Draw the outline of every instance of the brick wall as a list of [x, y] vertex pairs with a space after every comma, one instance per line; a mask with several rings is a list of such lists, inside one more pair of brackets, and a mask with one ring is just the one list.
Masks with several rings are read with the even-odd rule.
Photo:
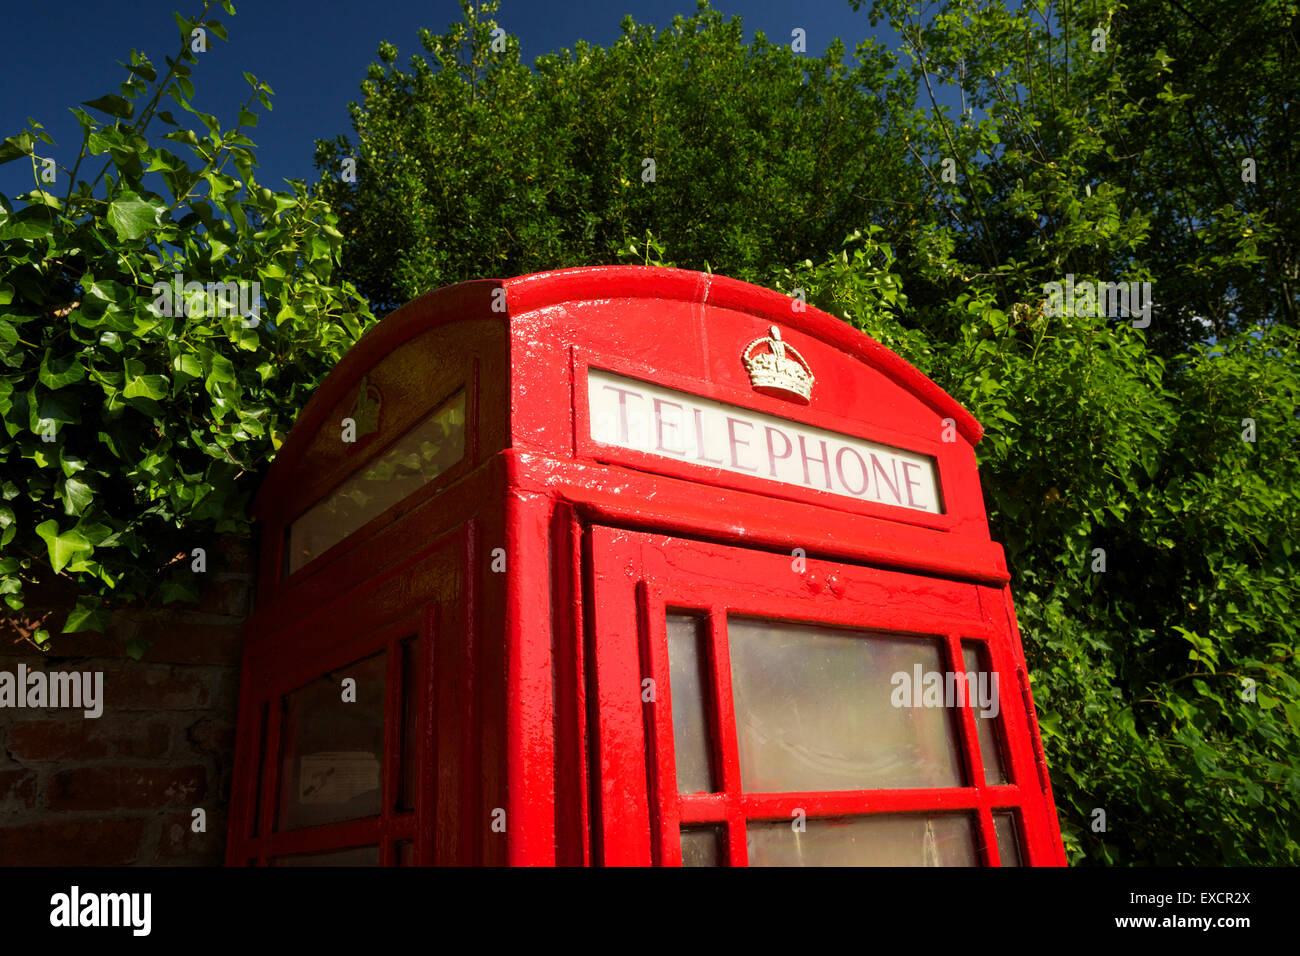
[[[0, 865], [219, 865], [223, 859], [234, 742], [240, 641], [251, 593], [249, 550], [245, 542], [228, 540], [208, 556], [208, 570], [200, 580], [201, 603], [185, 610], [117, 611], [105, 634], [57, 634], [73, 594], [61, 586], [30, 592], [23, 612], [5, 611], [0, 623], [0, 670], [16, 675], [21, 662], [30, 671], [103, 671], [103, 712], [99, 718], [87, 719], [81, 710], [0, 708]], [[52, 631], [51, 650], [44, 654], [22, 638], [41, 625]], [[206, 810], [206, 833], [194, 833], [191, 826], [194, 808]], [[127, 642], [133, 638], [148, 643], [138, 661], [126, 655]]]

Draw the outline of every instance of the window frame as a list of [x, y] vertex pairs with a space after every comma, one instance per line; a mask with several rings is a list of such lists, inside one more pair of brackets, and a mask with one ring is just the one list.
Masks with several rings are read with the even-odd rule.
[[[329, 486], [296, 502], [292, 515], [280, 524], [275, 578], [281, 588], [292, 587], [348, 552], [356, 544], [423, 502], [439, 494], [472, 470], [477, 464], [477, 366], [438, 401], [431, 405], [397, 434], [389, 436], [378, 433], [358, 449], [358, 456], [349, 469], [338, 474]], [[290, 569], [291, 538], [294, 526], [365, 470], [372, 467], [416, 429], [445, 409], [462, 393], [464, 419], [461, 454], [451, 465], [381, 511], [372, 515], [363, 523], [294, 569]]]
[[[479, 744], [461, 717], [462, 688], [478, 689], [462, 652], [475, 626], [466, 571], [472, 561], [473, 521], [428, 542], [373, 576], [362, 576], [357, 586], [273, 600], [255, 610], [247, 628], [241, 668], [239, 718], [226, 857], [227, 865], [266, 865], [273, 856], [381, 843], [381, 866], [394, 865], [404, 840], [414, 841], [414, 866], [466, 861], [469, 845], [457, 832], [458, 823], [470, 802], [470, 784], [451, 792], [437, 788], [440, 764], [459, 781], [459, 769]], [[400, 680], [400, 649], [405, 640], [415, 636], [415, 809], [398, 811], [401, 695], [389, 693], [385, 705], [385, 756], [382, 799], [386, 815], [277, 833], [272, 831], [277, 796], [283, 696], [314, 679], [383, 650], [390, 650], [386, 682]]]
[[[267, 730], [265, 748], [260, 755], [264, 785], [258, 795], [258, 831], [247, 841], [260, 865], [275, 865], [275, 859], [284, 856], [351, 849], [379, 844], [381, 866], [396, 866], [397, 843], [417, 839], [416, 809], [398, 809], [402, 768], [403, 664], [402, 645], [408, 641], [415, 641], [413, 661], [418, 672], [423, 673], [438, 607], [434, 603], [380, 629], [364, 644], [350, 643], [332, 655], [337, 664], [318, 657], [290, 680], [281, 680], [267, 696], [270, 724]], [[380, 814], [356, 819], [283, 830], [278, 819], [283, 759], [283, 703], [290, 694], [326, 673], [341, 671], [381, 652], [385, 653], [383, 740]], [[419, 715], [429, 685], [426, 679], [416, 682], [417, 698], [413, 703]], [[421, 777], [417, 731], [416, 772], [417, 788]]]
[[[892, 812], [964, 812], [973, 814], [977, 858], [985, 866], [1000, 866], [993, 813], [1010, 809], [1018, 822], [1022, 861], [1049, 864], [1051, 836], [1027, 711], [1017, 678], [1021, 669], [998, 590], [962, 582], [806, 558], [803, 574], [793, 571], [791, 555], [593, 526], [589, 543], [593, 576], [594, 664], [598, 689], [597, 740], [605, 769], [600, 790], [633, 798], [602, 808], [599, 840], [605, 861], [681, 865], [680, 827], [721, 824], [723, 865], [747, 865], [746, 824], [749, 820], [789, 820], [795, 808], [803, 808], [809, 820]], [[955, 709], [954, 731], [965, 785], [959, 787], [789, 793], [744, 793], [741, 786], [727, 623], [734, 615], [939, 640], [948, 670], [965, 672], [963, 643], [982, 643], [998, 680], [1000, 705], [995, 734], [1008, 784], [986, 784], [974, 709], [968, 700]], [[678, 794], [666, 621], [669, 613], [695, 614], [703, 618], [708, 698], [705, 703], [718, 793]], [[638, 705], [637, 721], [614, 688], [634, 675], [640, 684], [653, 679], [654, 703]], [[628, 830], [643, 811], [650, 827], [646, 842]], [[644, 749], [640, 783], [630, 751]], [[745, 587], [736, 570], [753, 580], [763, 580], [763, 588]], [[885, 590], [902, 604], [879, 601]], [[839, 594], [824, 585], [833, 574]], [[629, 740], [638, 722], [644, 735]]]
[[[257, 789], [248, 795], [256, 803], [246, 832], [231, 838], [240, 844], [239, 858], [253, 865], [275, 865], [279, 857], [347, 850], [379, 844], [381, 866], [397, 866], [398, 844], [412, 840], [419, 857], [425, 843], [419, 818], [431, 811], [418, 796], [410, 810], [399, 807], [402, 790], [404, 706], [414, 707], [416, 731], [410, 754], [414, 759], [414, 785], [418, 793], [428, 793], [428, 778], [433, 756], [426, 741], [429, 713], [434, 704], [431, 679], [432, 645], [440, 617], [438, 601], [432, 601], [374, 630], [362, 639], [344, 640], [323, 654], [305, 655], [292, 666], [284, 667], [258, 696], [256, 704], [258, 715]], [[366, 817], [289, 829], [279, 829], [279, 803], [282, 778], [284, 735], [284, 703], [288, 696], [325, 674], [342, 671], [381, 652], [385, 654], [380, 813]], [[416, 672], [414, 700], [406, 703], [402, 668], [408, 662]], [[410, 641], [414, 650], [408, 658], [401, 650]]]

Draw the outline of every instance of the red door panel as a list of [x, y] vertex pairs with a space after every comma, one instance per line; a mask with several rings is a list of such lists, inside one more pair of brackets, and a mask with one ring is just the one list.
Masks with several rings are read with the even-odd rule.
[[595, 693], [598, 858], [606, 864], [1039, 865], [1064, 863], [1046, 776], [1039, 764], [1019, 650], [1010, 630], [1001, 590], [965, 583], [825, 561], [598, 526], [588, 529], [586, 546], [592, 584], [591, 656]]

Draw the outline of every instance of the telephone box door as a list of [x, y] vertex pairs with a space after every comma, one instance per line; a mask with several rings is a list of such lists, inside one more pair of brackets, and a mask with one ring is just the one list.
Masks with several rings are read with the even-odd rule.
[[589, 643], [595, 705], [596, 850], [605, 864], [727, 865], [1059, 865], [1061, 844], [1028, 693], [1026, 673], [1002, 589], [809, 558], [800, 551], [777, 553], [597, 526], [589, 529], [585, 542], [593, 589]]

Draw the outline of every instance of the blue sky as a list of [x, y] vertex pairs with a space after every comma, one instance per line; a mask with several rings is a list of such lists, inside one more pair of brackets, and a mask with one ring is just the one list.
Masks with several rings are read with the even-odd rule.
[[[195, 106], [230, 124], [249, 91], [242, 72], [251, 71], [274, 88], [272, 113], [256, 107], [262, 118], [250, 137], [258, 144], [259, 180], [275, 189], [287, 178], [316, 179], [312, 161], [314, 140], [352, 131], [345, 104], [360, 99], [359, 86], [381, 40], [397, 45], [402, 63], [419, 49], [418, 30], [424, 26], [438, 33], [462, 16], [457, 0], [235, 0], [237, 15], [231, 18], [217, 7], [215, 15], [228, 29], [229, 42], [212, 39], [195, 72]], [[0, 21], [6, 41], [6, 82], [0, 85], [0, 138], [22, 131], [29, 116], [45, 124], [58, 146], [39, 144], [37, 151], [70, 168], [80, 144], [80, 131], [68, 108], [117, 90], [131, 47], [144, 51], [157, 66], [178, 47], [179, 34], [171, 12], [194, 16], [203, 8], [199, 0], [68, 0], [52, 4], [4, 0]], [[624, 14], [663, 29], [675, 14], [692, 15], [696, 0], [502, 0], [497, 22], [520, 40], [524, 61], [583, 40], [604, 46], [617, 39]], [[809, 54], [822, 54], [833, 37], [843, 38], [850, 58], [857, 43], [872, 31], [865, 13], [854, 13], [847, 0], [714, 0], [712, 5], [728, 16], [741, 15], [748, 38], [761, 29], [773, 42], [788, 41], [795, 26], [806, 30]], [[33, 187], [30, 162], [16, 161], [0, 167], [0, 191], [11, 198]]]

